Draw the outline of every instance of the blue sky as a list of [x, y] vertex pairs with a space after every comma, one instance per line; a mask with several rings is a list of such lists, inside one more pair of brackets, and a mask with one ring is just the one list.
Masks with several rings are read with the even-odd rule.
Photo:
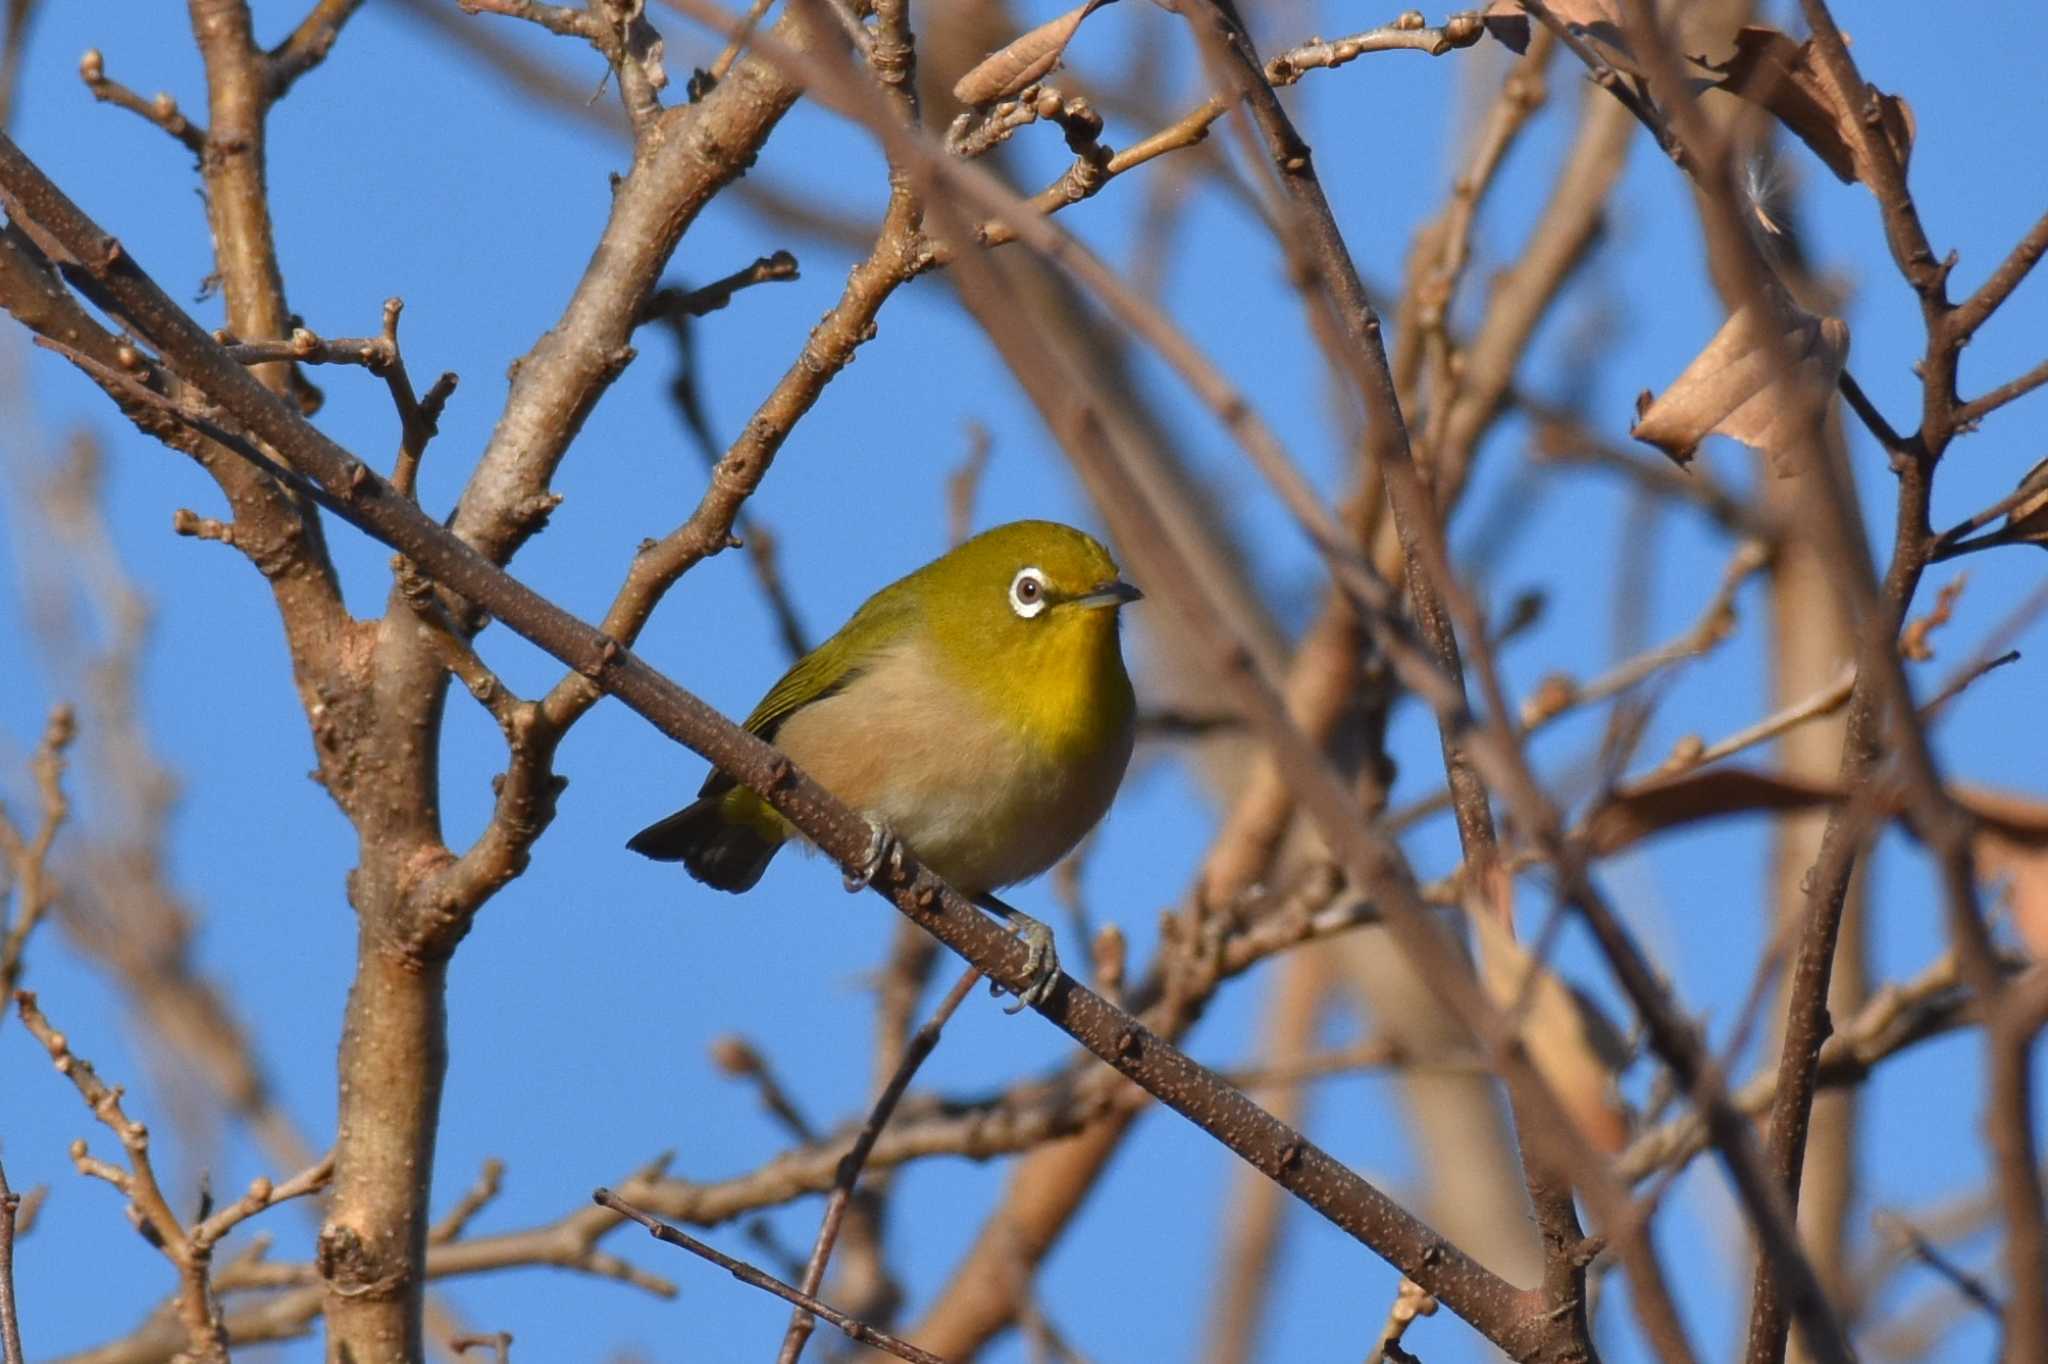
[[[726, 899], [622, 851], [623, 837], [694, 789], [703, 767], [618, 706], [601, 705], [575, 730], [560, 759], [571, 785], [527, 875], [488, 906], [450, 978], [451, 1053], [434, 1204], [444, 1209], [488, 1155], [507, 1161], [506, 1192], [475, 1223], [486, 1232], [552, 1220], [664, 1148], [688, 1176], [745, 1170], [782, 1142], [746, 1090], [716, 1075], [706, 1045], [729, 1030], [754, 1040], [815, 1118], [834, 1121], [865, 1103], [871, 1009], [863, 983], [895, 924], [878, 899], [844, 897], [831, 867], [790, 856], [746, 899]], [[601, 225], [624, 148], [582, 119], [529, 103], [383, 3], [373, 3], [273, 118], [273, 202], [291, 304], [323, 335], [374, 332], [384, 297], [405, 298], [404, 346], [417, 382], [450, 368], [463, 378], [425, 467], [422, 501], [444, 511], [502, 404], [505, 369], [559, 313]], [[111, 522], [126, 564], [157, 610], [145, 677], [146, 723], [183, 790], [171, 832], [171, 875], [200, 913], [199, 962], [227, 987], [302, 1128], [332, 1130], [333, 1050], [355, 939], [342, 888], [351, 835], [319, 788], [267, 592], [237, 553], [170, 534], [172, 509], [220, 510], [194, 466], [118, 425], [98, 391], [0, 327], [0, 368], [31, 401], [0, 424], [7, 461], [44, 458], [80, 423], [107, 439]], [[1100, 527], [1053, 445], [941, 280], [922, 279], [887, 305], [877, 338], [796, 431], [749, 511], [779, 532], [785, 577], [814, 637], [945, 544], [944, 486], [978, 421], [995, 434], [976, 524], [1040, 515]], [[176, 6], [45, 6], [14, 137], [177, 297], [194, 298], [211, 265], [190, 156], [141, 120], [93, 103], [73, 73], [82, 50], [101, 48], [110, 75], [203, 109], [200, 67]], [[1920, 127], [1911, 176], [1935, 247], [1959, 251], [1958, 290], [1970, 288], [2041, 211], [2039, 70], [2020, 44], [1991, 41], [2021, 10], [1986, 0], [1931, 25], [1902, 5], [1852, 15], [1864, 73], [1912, 100]], [[1683, 511], [1658, 521], [1656, 573], [1646, 587], [1613, 578], [1627, 498], [1597, 477], [1523, 479], [1523, 432], [1511, 420], [1493, 438], [1452, 540], [1486, 559], [1492, 597], [1540, 585], [1551, 609], [1503, 660], [1517, 695], [1559, 667], [1589, 676], [1610, 660], [1615, 594], [1647, 589], [1656, 636], [1682, 630], [1711, 592], [1728, 546]], [[1171, 1115], [1150, 1114], [1043, 1274], [1040, 1297], [1079, 1349], [1100, 1360], [1183, 1358], [1195, 1352], [1224, 1203], [1227, 1154]], [[14, 1185], [52, 1188], [16, 1266], [31, 1356], [62, 1354], [122, 1332], [171, 1286], [166, 1263], [125, 1228], [116, 1195], [71, 1173], [70, 1140], [113, 1150], [17, 1022], [0, 1025], [0, 1150]], [[1614, 204], [1608, 252], [1539, 335], [1519, 380], [1539, 393], [1585, 392], [1597, 422], [1621, 439], [1636, 391], [1666, 385], [1719, 324], [1686, 188], [1640, 141]], [[1461, 77], [1490, 54], [1374, 56], [1291, 90], [1351, 245], [1370, 278], [1395, 282], [1415, 227], [1440, 204], [1456, 158]], [[670, 350], [654, 335], [581, 433], [556, 485], [567, 500], [515, 571], [587, 618], [608, 602], [635, 543], [688, 515], [704, 473], [665, 400]], [[1277, 255], [1231, 199], [1199, 187], [1170, 260], [1165, 304], [1244, 387], [1321, 487], [1335, 489], [1348, 456]], [[625, 1235], [613, 1247], [683, 1286], [675, 1302], [560, 1273], [526, 1270], [448, 1286], [446, 1297], [476, 1329], [513, 1331], [516, 1359], [759, 1357], [785, 1310], [709, 1268]], [[1718, 1037], [1740, 1003], [1761, 937], [1762, 826], [1748, 823], [1683, 835], [1609, 866], [1604, 883]], [[705, 395], [718, 430], [736, 432], [840, 288], [850, 256], [765, 222], [728, 195], [688, 235], [671, 276], [701, 283], [782, 245], [800, 255], [802, 280], [753, 290], [697, 329]], [[1871, 1086], [1866, 1207], [1912, 1207], [1975, 1187], [1985, 1175], [1977, 1044], [1955, 1037], [1890, 1063]], [[159, 1133], [161, 1170], [189, 1192], [203, 1164], [224, 1193], [267, 1168], [242, 1133], [200, 1142], [173, 1121], [183, 1080], [137, 1040], [118, 994], [51, 928], [31, 947], [30, 980], [50, 1014]], [[1157, 918], [1186, 888], [1217, 815], [1171, 754], [1142, 754], [1086, 870], [1087, 901], [1149, 955]], [[1853, 286], [1851, 368], [1899, 427], [1917, 408], [1918, 308], [1890, 266], [1871, 199], [1800, 157], [1816, 254]], [[739, 555], [695, 569], [655, 617], [643, 654], [730, 714], [743, 714], [785, 661]], [[1267, 1358], [1353, 1359], [1371, 1342], [1396, 1274], [1304, 1210], [1293, 1215]], [[1303, 622], [1318, 586], [1311, 552], [1225, 438], [1158, 366], [1141, 379], [1212, 486], [1290, 625]], [[1719, 1173], [1704, 1163], [1680, 1183], [1661, 1235], [1684, 1308], [1709, 1358], [1732, 1346], [1744, 1293], [1736, 1222]], [[2017, 640], [2026, 658], [1979, 684], [1939, 733], [1958, 776], [2041, 793], [2048, 729], [2011, 718], [2041, 713], [2043, 626]], [[22, 759], [57, 693], [29, 645], [21, 582], [46, 545], [9, 480], [0, 569], [0, 790], [18, 810]], [[949, 1159], [904, 1174], [892, 1254], [917, 1312], [978, 1228], [1002, 1169]], [[836, 210], [872, 216], [882, 203], [880, 163], [862, 133], [803, 108], [774, 137], [756, 175]], [[1752, 587], [1732, 643], [1673, 685], [1643, 750], [1656, 755], [1681, 733], [1724, 734], [1764, 713], [1762, 600]], [[922, 1086], [972, 1093], [1063, 1059], [1063, 1038], [976, 995], [923, 1072]], [[1397, 1194], [1418, 1172], [1385, 1080], [1361, 1076], [1318, 1092], [1313, 1135]], [[1555, 95], [1481, 217], [1473, 280], [1504, 263], [1543, 196], [1580, 84], [1559, 67]], [[1876, 977], [1909, 976], [1940, 949], [1938, 904], [1922, 859], [1896, 839], [1876, 859]], [[1937, 525], [1992, 502], [2044, 453], [2021, 405], [1957, 445], [1937, 485]], [[458, 693], [449, 710], [443, 803], [452, 846], [481, 829], [501, 751], [494, 726]], [[1979, 555], [1941, 659], [1917, 677], [1924, 695], [2040, 578], [2037, 554]], [[2033, 280], [1966, 352], [1966, 395], [2034, 364], [2048, 326], [2048, 285]], [[383, 386], [357, 371], [325, 371], [323, 428], [376, 463], [397, 436]], [[1229, 987], [1188, 1044], [1205, 1061], [1243, 1060], [1269, 975]], [[1111, 77], [1142, 28], [1176, 22], [1151, 6], [1120, 6], [1091, 19], [1070, 57], [1081, 72]], [[1135, 257], [1133, 178], [1061, 220], [1126, 269]], [[352, 605], [378, 609], [388, 554], [339, 526], [331, 537]], [[1435, 785], [1434, 729], [1409, 707], [1394, 729], [1403, 800]], [[559, 668], [496, 630], [480, 647], [515, 690], [537, 693]], [[594, 54], [482, 17], [495, 32], [597, 86]], [[1479, 1358], [1473, 1335], [1443, 1314], [1410, 1337], [1428, 1360]], [[1599, 733], [1595, 716], [1536, 742], [1545, 770], [1567, 774]], [[1385, 17], [1333, 6], [1262, 35], [1268, 45]], [[1868, 439], [1852, 440], [1868, 509], [1889, 504], [1889, 477]], [[1050, 129], [1017, 139], [1034, 184], [1067, 161]], [[281, 1258], [307, 1258], [308, 1221], [288, 1210], [265, 1217]], [[1572, 372], [1573, 335], [1591, 326], [1618, 334], [1596, 373]], [[674, 72], [705, 59], [701, 35], [664, 17]], [[808, 1202], [770, 1218], [785, 1243], [808, 1243], [818, 1209]], [[1449, 865], [1448, 830], [1429, 826], [1411, 844], [1425, 872]], [[1748, 482], [1751, 456], [1716, 442], [1705, 456], [1730, 481]], [[1562, 962], [1611, 998], [1583, 943], [1567, 938]], [[297, 7], [263, 3], [258, 32], [281, 35]], [[1048, 888], [1034, 885], [1017, 903], [1058, 922]], [[1946, 1342], [1962, 1358], [1987, 1348], [1974, 1327]], [[1177, 105], [1195, 89], [1176, 33]], [[1111, 118], [1112, 144], [1147, 132]], [[1901, 1302], [1933, 1287], [1909, 1274]]]

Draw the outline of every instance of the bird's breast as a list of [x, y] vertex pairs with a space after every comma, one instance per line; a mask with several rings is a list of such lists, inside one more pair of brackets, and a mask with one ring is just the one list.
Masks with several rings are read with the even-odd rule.
[[1035, 876], [1063, 856], [1107, 811], [1128, 762], [1134, 736], [1128, 685], [1118, 664], [1122, 695], [1031, 710], [998, 706], [947, 674], [927, 650], [912, 642], [880, 658], [843, 690], [799, 710], [777, 733], [777, 745], [842, 801], [901, 836], [922, 860], [964, 893], [979, 894]]

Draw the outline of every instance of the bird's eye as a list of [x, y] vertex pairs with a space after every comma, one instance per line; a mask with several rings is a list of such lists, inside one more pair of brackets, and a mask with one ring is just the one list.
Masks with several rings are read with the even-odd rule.
[[1037, 567], [1026, 567], [1018, 572], [1011, 583], [1009, 591], [1009, 603], [1017, 616], [1028, 619], [1037, 616], [1046, 606], [1045, 578]]

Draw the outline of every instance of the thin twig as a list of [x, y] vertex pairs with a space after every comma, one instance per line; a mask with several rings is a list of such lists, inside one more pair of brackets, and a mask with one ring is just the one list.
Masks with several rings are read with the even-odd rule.
[[990, 457], [993, 442], [986, 427], [977, 421], [968, 424], [968, 451], [948, 478], [946, 484], [946, 507], [949, 545], [957, 546], [972, 533], [974, 503]]
[[[1476, 15], [1455, 15], [1439, 28], [1401, 20], [1333, 41], [1312, 40], [1281, 53], [1268, 63], [1267, 75], [1274, 85], [1292, 84], [1314, 69], [1333, 69], [1369, 52], [1409, 50], [1437, 56], [1475, 44], [1485, 32]], [[1095, 195], [1109, 181], [1158, 157], [1201, 144], [1230, 107], [1222, 98], [1212, 97], [1169, 125], [1107, 157], [1079, 156], [1071, 167], [1029, 200], [1034, 211], [1049, 215]], [[1018, 239], [1016, 226], [1000, 218], [982, 223], [975, 234], [982, 245], [1001, 245]], [[1018, 100], [1019, 107], [1028, 108], [1028, 101]]]
[[0, 806], [0, 860], [4, 862], [14, 905], [10, 916], [6, 896], [0, 900], [0, 1007], [12, 996], [23, 972], [26, 943], [56, 898], [48, 862], [57, 835], [69, 816], [70, 806], [62, 784], [65, 768], [65, 754], [77, 731], [72, 707], [61, 703], [53, 707], [29, 766], [40, 800], [39, 821], [33, 836], [25, 836]]
[[279, 1186], [259, 1176], [241, 1198], [189, 1227], [172, 1211], [151, 1163], [148, 1128], [128, 1117], [122, 1105], [122, 1091], [101, 1081], [91, 1064], [71, 1051], [67, 1037], [56, 1030], [42, 1013], [33, 994], [21, 990], [14, 997], [22, 1021], [47, 1051], [58, 1072], [70, 1079], [93, 1115], [116, 1135], [128, 1157], [126, 1170], [91, 1155], [84, 1139], [73, 1142], [70, 1155], [80, 1173], [107, 1182], [129, 1199], [129, 1217], [178, 1270], [177, 1310], [192, 1357], [207, 1364], [227, 1364], [228, 1332], [209, 1283], [212, 1248], [230, 1229], [276, 1203], [324, 1189], [334, 1173], [333, 1153]]
[[80, 76], [95, 100], [111, 104], [135, 114], [158, 127], [178, 141], [197, 157], [205, 154], [208, 138], [204, 129], [190, 121], [180, 110], [176, 100], [170, 94], [161, 92], [147, 101], [128, 86], [105, 75], [103, 54], [97, 49], [89, 49], [80, 60]]
[[459, 1355], [475, 1348], [486, 1348], [492, 1351], [496, 1364], [509, 1364], [511, 1345], [514, 1339], [510, 1332], [501, 1331], [485, 1334], [462, 1334], [451, 1337], [448, 1342], [449, 1348]]
[[724, 79], [774, 0], [752, 0], [740, 28], [729, 36], [726, 44], [712, 64], [704, 73], [701, 90], [697, 81], [693, 79], [689, 93], [693, 101]]
[[713, 1063], [723, 1074], [731, 1078], [750, 1081], [764, 1110], [799, 1141], [808, 1142], [816, 1140], [816, 1129], [794, 1102], [766, 1060], [750, 1042], [734, 1034], [714, 1039], [710, 1049]]
[[1570, 711], [1634, 689], [1655, 674], [1706, 653], [1727, 639], [1735, 628], [1734, 601], [1742, 586], [1771, 561], [1767, 548], [1752, 540], [1741, 543], [1724, 569], [1719, 585], [1690, 628], [1671, 640], [1625, 660], [1581, 685], [1561, 676], [1546, 680], [1520, 706], [1520, 722], [1525, 729], [1535, 729]]
[[[798, 1290], [807, 1297], [815, 1294], [821, 1286], [839, 1230], [861, 1172], [875, 1144], [919, 1068], [938, 1043], [942, 1029], [981, 977], [980, 969], [970, 966], [908, 1043], [894, 1072], [873, 1103], [869, 1116], [840, 1165]], [[796, 1364], [812, 1331], [813, 1314], [800, 1307], [792, 1314], [778, 1357], [778, 1364]]]
[[762, 283], [794, 281], [800, 277], [798, 259], [787, 250], [779, 250], [705, 286], [689, 289], [672, 286], [656, 290], [649, 298], [641, 313], [642, 320], [649, 322], [677, 316], [701, 317], [724, 308], [739, 291]]
[[2044, 360], [2023, 374], [1991, 390], [1977, 398], [1963, 403], [1955, 409], [1954, 420], [1960, 425], [1974, 424], [1994, 411], [2048, 383], [2048, 360]]
[[829, 1322], [857, 1343], [877, 1348], [914, 1364], [946, 1364], [941, 1358], [862, 1322], [744, 1262], [731, 1257], [644, 1212], [601, 1187], [594, 1191], [592, 1201], [641, 1225], [656, 1239], [676, 1245], [728, 1271], [735, 1279], [778, 1296], [804, 1312]]
[[1950, 1283], [1969, 1301], [1980, 1309], [2002, 1328], [2004, 1320], [2003, 1306], [1982, 1280], [1963, 1269], [1907, 1220], [1897, 1214], [1881, 1211], [1872, 1216], [1877, 1230], [1905, 1248], [1913, 1258], [1924, 1264]]
[[1405, 1334], [1418, 1317], [1434, 1315], [1438, 1308], [1436, 1300], [1410, 1280], [1404, 1278], [1400, 1284], [1387, 1318], [1373, 1349], [1367, 1358], [1367, 1364], [1387, 1364], [1391, 1361], [1414, 1359], [1400, 1346]]
[[1968, 338], [2004, 303], [2048, 251], [2048, 212], [2044, 212], [1973, 294], [1958, 304], [1947, 320], [1948, 333], [1959, 342]]
[[10, 1187], [5, 1175], [4, 1164], [0, 1164], [0, 1364], [24, 1364], [25, 1358], [20, 1333], [13, 1273], [13, 1259], [18, 1214], [23, 1200]]
[[287, 37], [267, 54], [266, 94], [271, 103], [283, 98], [298, 80], [324, 61], [337, 40], [342, 28], [364, 0], [317, 0], [306, 15]]
[[498, 1195], [502, 1186], [504, 1162], [492, 1156], [483, 1162], [476, 1181], [447, 1213], [428, 1230], [429, 1245], [447, 1244], [459, 1239], [473, 1218]]

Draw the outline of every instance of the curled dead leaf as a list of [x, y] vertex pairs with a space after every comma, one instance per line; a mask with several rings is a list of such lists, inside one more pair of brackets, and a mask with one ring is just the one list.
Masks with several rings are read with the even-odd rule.
[[1488, 34], [1519, 56], [1525, 53], [1531, 38], [1531, 21], [1517, 0], [1493, 0], [1481, 13], [1481, 20]]
[[[1546, 8], [1556, 19], [1579, 34], [1599, 56], [1621, 71], [1640, 75], [1623, 31], [1619, 0], [1548, 0]], [[1528, 47], [1531, 21], [1519, 0], [1493, 0], [1480, 16], [1488, 32], [1519, 55]]]
[[1505, 869], [1495, 865], [1481, 874], [1465, 897], [1467, 913], [1473, 924], [1482, 984], [1496, 1006], [1519, 1017], [1519, 1034], [1532, 1062], [1589, 1142], [1609, 1155], [1627, 1146], [1633, 1117], [1617, 1090], [1616, 1078], [1633, 1058], [1623, 1034], [1594, 1001], [1529, 953], [1514, 937], [1511, 919], [1512, 881]]
[[[1783, 477], [1795, 472], [1789, 456], [1798, 443], [1800, 425], [1825, 414], [1825, 405], [1802, 402], [1801, 382], [1822, 393], [1834, 389], [1849, 350], [1848, 329], [1839, 318], [1821, 317], [1785, 304], [1768, 310], [1751, 304], [1733, 313], [1711, 341], [1660, 396], [1642, 395], [1632, 436], [1657, 447], [1682, 467], [1689, 463], [1699, 443], [1709, 434], [1722, 434], [1743, 442], [1763, 453], [1774, 474]], [[1789, 377], [1778, 369], [1780, 348], [1796, 359], [1795, 375]]]
[[[1749, 26], [1737, 31], [1735, 53], [1725, 64], [1705, 64], [1721, 76], [1715, 85], [1768, 110], [1814, 151], [1843, 182], [1871, 182], [1870, 168], [1864, 164], [1853, 129], [1865, 110], [1841, 108], [1812, 64], [1812, 42], [1800, 43], [1769, 27]], [[1866, 98], [1874, 103], [1878, 123], [1902, 170], [1909, 160], [1916, 128], [1914, 115], [1904, 99], [1866, 87]]]
[[1064, 51], [1085, 17], [1111, 0], [1087, 0], [1083, 4], [1023, 34], [973, 67], [954, 84], [953, 95], [963, 104], [974, 108], [1016, 95], [1049, 74], [1059, 63]]

